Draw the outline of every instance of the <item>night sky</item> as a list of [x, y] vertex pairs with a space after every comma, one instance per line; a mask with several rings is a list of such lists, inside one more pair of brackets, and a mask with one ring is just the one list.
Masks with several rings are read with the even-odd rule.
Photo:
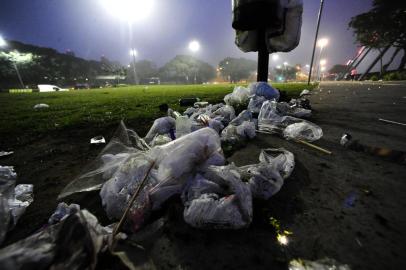
[[[101, 54], [112, 60], [117, 60], [124, 64], [129, 63], [131, 59], [129, 53], [130, 47], [134, 47], [138, 52], [137, 59], [147, 59], [162, 65], [177, 54], [190, 54], [187, 47], [190, 40], [195, 39], [201, 43], [201, 49], [196, 56], [201, 59], [215, 65], [226, 56], [256, 58], [256, 53], [244, 54], [234, 45], [234, 32], [231, 26], [231, 0], [155, 0], [155, 10], [147, 19], [135, 23], [130, 27], [127, 23], [109, 13], [99, 0], [1, 0], [0, 15], [0, 33], [4, 38], [41, 46], [51, 47], [63, 52], [70, 48], [78, 56], [88, 59], [100, 59]], [[326, 0], [319, 37], [328, 37], [330, 42], [325, 51], [329, 67], [337, 63], [343, 64], [356, 53], [356, 48], [352, 31], [348, 29], [348, 23], [351, 17], [358, 14], [370, 10], [372, 0]], [[303, 19], [302, 36], [299, 47], [289, 53], [282, 54], [278, 63], [271, 62], [272, 66], [286, 61], [291, 64], [300, 63], [304, 65], [310, 63], [311, 51], [319, 4], [319, 0], [305, 0]]]

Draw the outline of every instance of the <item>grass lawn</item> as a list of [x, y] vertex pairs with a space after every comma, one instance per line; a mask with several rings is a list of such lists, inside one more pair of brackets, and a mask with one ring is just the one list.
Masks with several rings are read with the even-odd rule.
[[[233, 91], [234, 85], [179, 85], [135, 86], [128, 87], [84, 90], [78, 90], [66, 92], [38, 93], [0, 93], [0, 138], [7, 136], [13, 136], [45, 133], [49, 131], [80, 126], [96, 126], [100, 127], [116, 123], [121, 119], [133, 122], [140, 119], [144, 123], [151, 121], [163, 114], [158, 109], [159, 104], [166, 103], [172, 108], [182, 112], [185, 108], [179, 107], [178, 100], [183, 97], [198, 97], [205, 101], [212, 103], [222, 102], [223, 97]], [[302, 90], [309, 87], [303, 83], [289, 83], [285, 84], [273, 84], [273, 86], [281, 90], [287, 91], [288, 95], [295, 96]], [[46, 109], [34, 110], [33, 106], [39, 103], [47, 103], [50, 107]]]

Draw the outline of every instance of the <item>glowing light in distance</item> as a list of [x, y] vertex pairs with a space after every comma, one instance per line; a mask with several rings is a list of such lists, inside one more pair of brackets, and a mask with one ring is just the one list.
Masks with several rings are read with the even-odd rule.
[[281, 66], [279, 65], [278, 64], [277, 69], [281, 69]]
[[288, 62], [284, 62], [283, 65], [286, 66], [288, 65]]
[[0, 47], [5, 47], [7, 44], [5, 40], [1, 35], [0, 37]]
[[154, 0], [102, 0], [103, 5], [112, 15], [117, 17], [123, 20], [130, 22], [140, 21], [145, 19], [151, 14], [154, 7]]
[[194, 40], [195, 41], [191, 41], [189, 44], [189, 50], [193, 52], [195, 52], [199, 51], [200, 47], [200, 45], [198, 41]]
[[326, 65], [327, 61], [325, 59], [321, 59], [320, 62], [321, 67], [322, 66]]
[[279, 59], [279, 55], [275, 54], [274, 55], [273, 53], [272, 58], [273, 61], [277, 61]]
[[326, 46], [327, 44], [328, 46], [329, 40], [326, 38], [321, 38], [323, 39], [319, 39], [317, 43], [317, 46], [322, 48]]
[[137, 51], [135, 49], [131, 49], [130, 51], [130, 55], [133, 56], [137, 56]]

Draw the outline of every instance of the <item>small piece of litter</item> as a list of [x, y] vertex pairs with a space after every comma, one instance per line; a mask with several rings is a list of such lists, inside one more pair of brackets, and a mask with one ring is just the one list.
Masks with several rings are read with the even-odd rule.
[[0, 157], [8, 156], [13, 154], [14, 152], [13, 151], [9, 152], [4, 151], [0, 151]]
[[42, 104], [37, 104], [32, 108], [37, 109], [42, 109], [51, 107], [47, 104], [41, 103]]
[[91, 138], [90, 143], [93, 144], [105, 144], [106, 142], [104, 137], [102, 136], [97, 136], [93, 138]]

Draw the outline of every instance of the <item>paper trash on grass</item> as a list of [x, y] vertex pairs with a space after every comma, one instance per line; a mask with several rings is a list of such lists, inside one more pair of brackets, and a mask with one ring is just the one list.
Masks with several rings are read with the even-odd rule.
[[348, 265], [344, 264], [340, 264], [334, 260], [332, 259], [326, 258], [321, 260], [313, 261], [299, 259], [293, 260], [289, 262], [289, 270], [341, 270], [349, 270], [351, 269]]
[[93, 144], [105, 144], [106, 142], [104, 137], [102, 136], [98, 136], [91, 138], [90, 143]]

